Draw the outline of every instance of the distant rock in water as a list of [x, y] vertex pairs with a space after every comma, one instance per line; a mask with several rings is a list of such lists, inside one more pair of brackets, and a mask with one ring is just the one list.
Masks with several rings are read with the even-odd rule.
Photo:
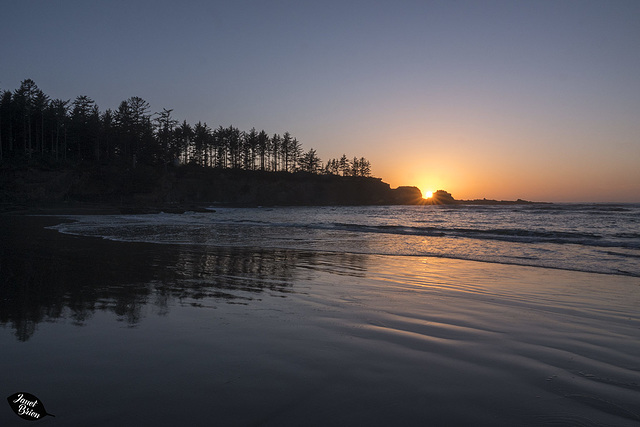
[[418, 204], [422, 201], [422, 194], [419, 188], [412, 186], [401, 186], [391, 191], [391, 204], [409, 205]]
[[443, 190], [439, 190], [434, 192], [430, 198], [426, 199], [425, 203], [428, 204], [456, 204], [457, 202], [449, 192]]

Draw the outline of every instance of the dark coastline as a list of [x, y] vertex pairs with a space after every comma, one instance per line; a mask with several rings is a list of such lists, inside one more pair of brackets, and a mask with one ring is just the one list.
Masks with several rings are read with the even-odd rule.
[[280, 172], [206, 168], [194, 165], [171, 166], [166, 168], [141, 165], [134, 169], [121, 169], [104, 166], [88, 165], [83, 168], [18, 168], [4, 167], [0, 172], [0, 203], [4, 205], [29, 206], [44, 204], [88, 203], [119, 207], [167, 206], [199, 206], [206, 204], [244, 205], [248, 206], [263, 205], [356, 205], [417, 204], [421, 198], [420, 191], [414, 187], [403, 187], [393, 189], [379, 178], [356, 176], [323, 175], [301, 172]]
[[66, 213], [140, 213], [200, 211], [211, 206], [253, 207], [258, 206], [334, 206], [357, 205], [485, 205], [530, 204], [535, 203], [520, 199], [516, 201], [478, 200], [455, 200], [447, 192], [448, 197], [424, 199], [418, 187], [404, 186], [393, 189], [379, 178], [311, 174], [302, 172], [278, 172], [205, 168], [194, 165], [172, 166], [168, 168], [141, 166], [135, 169], [123, 170], [102, 166], [89, 165], [83, 168], [4, 167], [0, 169], [0, 212], [25, 212], [49, 214]]

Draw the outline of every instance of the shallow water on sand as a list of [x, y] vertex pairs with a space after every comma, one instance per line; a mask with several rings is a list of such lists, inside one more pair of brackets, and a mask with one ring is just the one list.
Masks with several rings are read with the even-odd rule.
[[547, 205], [547, 204], [498, 206], [373, 206], [244, 208], [220, 208], [207, 212], [176, 214], [77, 216], [69, 217], [74, 221], [55, 226], [58, 231], [77, 235], [94, 236], [121, 241], [212, 246], [294, 249], [318, 252], [353, 253], [440, 257], [519, 265], [527, 265], [570, 270], [640, 276], [640, 204], [607, 205], [603, 204], [584, 205], [576, 204]]
[[[21, 390], [37, 395], [56, 418], [45, 417], [40, 423], [72, 425], [448, 425], [638, 425], [640, 393], [640, 283], [633, 277], [446, 259], [274, 249], [220, 248], [198, 245], [162, 245], [117, 242], [63, 235], [43, 228], [44, 220], [34, 224], [23, 218], [2, 229], [4, 242], [11, 242], [11, 250], [2, 249], [2, 299], [0, 306], [1, 386], [7, 396]], [[0, 414], [0, 425], [17, 425], [24, 422], [9, 411], [8, 404]], [[17, 239], [27, 232], [29, 240]]]

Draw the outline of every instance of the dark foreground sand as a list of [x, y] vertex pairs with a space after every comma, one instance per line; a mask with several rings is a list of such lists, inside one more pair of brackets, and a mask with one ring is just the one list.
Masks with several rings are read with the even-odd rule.
[[[218, 249], [201, 247], [122, 243], [63, 235], [43, 227], [60, 221], [52, 217], [0, 216], [0, 324], [0, 389], [5, 397], [22, 390], [37, 395], [56, 418], [45, 417], [38, 424], [73, 426], [154, 425], [320, 425], [518, 426], [523, 425], [640, 426], [640, 281], [635, 278], [429, 258], [352, 255], [252, 249]], [[24, 425], [5, 403], [0, 412], [0, 426]]]

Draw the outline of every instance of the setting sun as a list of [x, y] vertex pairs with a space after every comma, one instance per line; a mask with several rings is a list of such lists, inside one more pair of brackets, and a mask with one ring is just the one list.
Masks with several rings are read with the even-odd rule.
[[433, 196], [433, 192], [429, 190], [428, 190], [424, 192], [423, 198], [428, 199], [432, 197]]

